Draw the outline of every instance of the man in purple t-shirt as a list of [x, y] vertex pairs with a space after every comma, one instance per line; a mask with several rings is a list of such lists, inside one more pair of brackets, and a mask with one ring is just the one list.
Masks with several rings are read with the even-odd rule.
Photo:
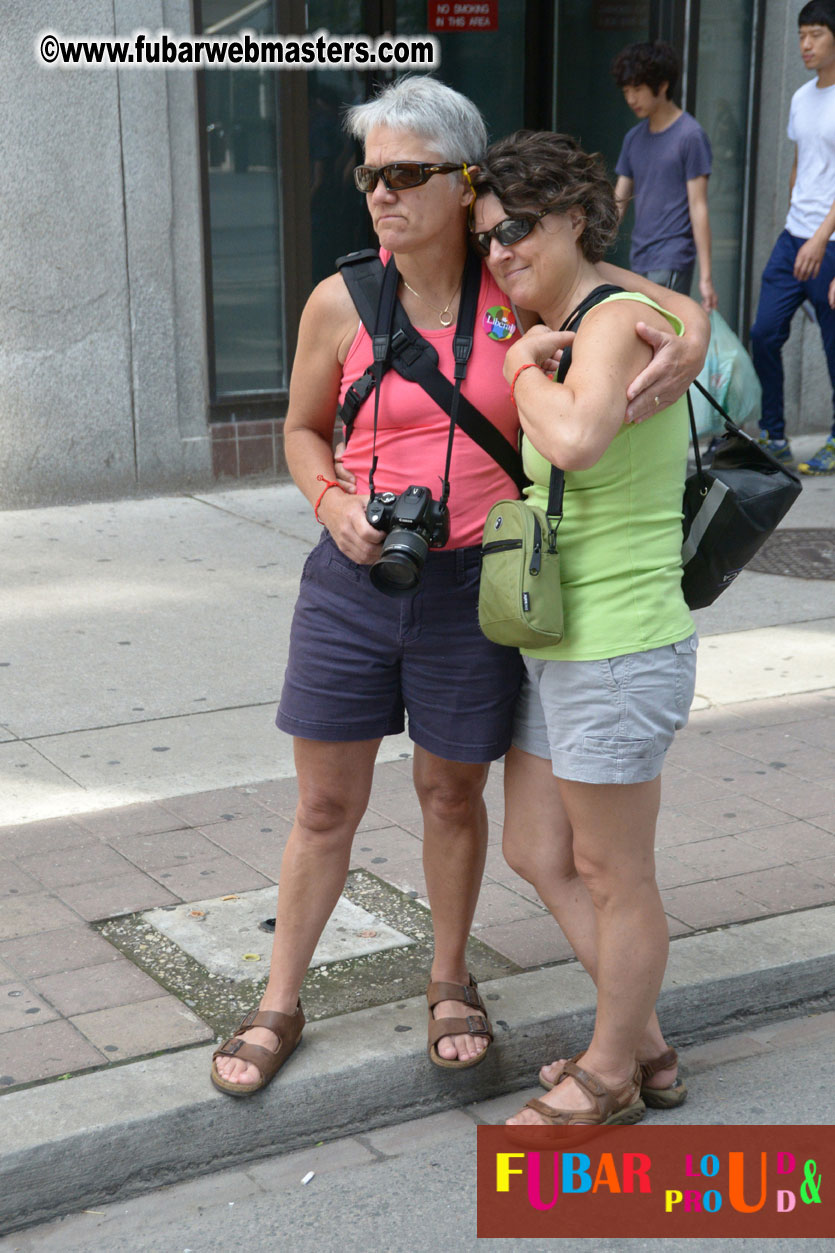
[[669, 43], [658, 42], [632, 44], [619, 53], [612, 66], [613, 76], [631, 109], [642, 121], [626, 134], [617, 164], [615, 194], [621, 221], [630, 202], [634, 197], [635, 218], [631, 241], [630, 268], [660, 284], [689, 295], [695, 260], [699, 260], [699, 285], [703, 308], [708, 312], [718, 304], [711, 276], [711, 239], [706, 186], [711, 169], [711, 148], [706, 134], [694, 118], [676, 105], [670, 97], [680, 74], [677, 57]]

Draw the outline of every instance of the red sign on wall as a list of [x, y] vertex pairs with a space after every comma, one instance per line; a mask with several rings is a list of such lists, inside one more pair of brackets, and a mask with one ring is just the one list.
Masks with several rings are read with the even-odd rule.
[[498, 31], [498, 0], [428, 0], [427, 30], [431, 32], [455, 32]]

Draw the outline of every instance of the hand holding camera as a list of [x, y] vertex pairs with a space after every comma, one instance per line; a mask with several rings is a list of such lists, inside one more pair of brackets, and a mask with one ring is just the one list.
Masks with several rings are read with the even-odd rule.
[[417, 590], [429, 548], [442, 548], [449, 539], [449, 513], [445, 503], [433, 500], [430, 489], [413, 484], [398, 497], [393, 492], [374, 492], [366, 508], [366, 518], [370, 525], [386, 534], [379, 557], [371, 566], [370, 579], [378, 590], [392, 597], [412, 596]]
[[383, 537], [379, 532], [371, 528], [366, 519], [366, 497], [356, 494], [349, 494], [334, 488], [325, 494], [319, 506], [319, 520], [327, 529], [340, 551], [350, 560], [360, 565], [368, 566], [378, 558]]

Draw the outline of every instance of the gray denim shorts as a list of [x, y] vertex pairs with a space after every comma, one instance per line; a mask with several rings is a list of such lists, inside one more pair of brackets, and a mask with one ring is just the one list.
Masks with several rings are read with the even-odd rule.
[[695, 688], [697, 637], [696, 633], [679, 642], [648, 651], [593, 661], [562, 661], [525, 658], [525, 674], [516, 711], [513, 745], [533, 755], [552, 760], [554, 776], [568, 780], [606, 784], [625, 784], [649, 781], [659, 774], [675, 732], [686, 725]]

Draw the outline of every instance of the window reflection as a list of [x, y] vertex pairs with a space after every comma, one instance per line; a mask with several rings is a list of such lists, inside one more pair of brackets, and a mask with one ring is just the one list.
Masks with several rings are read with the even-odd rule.
[[[361, 158], [358, 148], [344, 132], [342, 121], [345, 107], [365, 100], [365, 77], [356, 71], [340, 68], [308, 71], [308, 128], [310, 175], [311, 249], [314, 284], [334, 272], [336, 257], [373, 244], [365, 200], [354, 188], [351, 171]], [[323, 28], [341, 34], [361, 34], [366, 30], [360, 0], [307, 0], [307, 30], [312, 32]]]
[[[287, 387], [282, 311], [283, 285], [280, 179], [277, 142], [277, 98], [275, 73], [268, 70], [211, 70], [204, 73], [209, 191], [209, 238], [213, 297], [215, 392], [218, 399], [242, 393], [275, 392]], [[204, 0], [202, 7], [203, 30], [210, 35], [232, 34], [245, 28], [266, 34], [273, 30], [273, 6], [270, 2], [243, 3], [239, 0]]]
[[[611, 64], [618, 52], [628, 44], [649, 39], [650, 6], [647, 0], [625, 0], [621, 3], [608, 3], [602, 0], [589, 4], [584, 0], [562, 0], [557, 9], [557, 102], [556, 129], [573, 135], [587, 151], [601, 153], [613, 182], [615, 166], [624, 135], [636, 121], [609, 73]], [[632, 213], [630, 209], [608, 259], [628, 267]]]
[[753, 32], [753, 0], [700, 0], [697, 93], [695, 115], [709, 135], [713, 152], [713, 170], [709, 183], [709, 203], [712, 238], [712, 276], [722, 315], [734, 329], [738, 330], [739, 289], [744, 232], [744, 202], [749, 73]]

